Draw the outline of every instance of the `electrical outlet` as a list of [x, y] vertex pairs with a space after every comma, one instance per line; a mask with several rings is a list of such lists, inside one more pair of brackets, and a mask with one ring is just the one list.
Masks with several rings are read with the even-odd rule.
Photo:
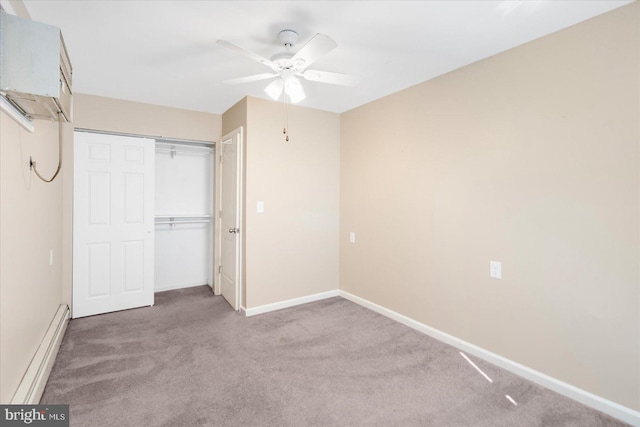
[[501, 262], [495, 261], [490, 261], [490, 277], [492, 278], [501, 279]]
[[355, 232], [350, 232], [349, 235], [349, 239], [350, 243], [355, 243], [356, 239], [355, 234]]

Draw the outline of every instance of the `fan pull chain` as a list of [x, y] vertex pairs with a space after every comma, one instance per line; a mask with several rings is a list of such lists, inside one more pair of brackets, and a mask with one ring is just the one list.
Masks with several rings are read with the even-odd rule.
[[288, 127], [288, 96], [285, 92], [284, 97], [283, 105], [284, 107], [284, 124], [283, 133], [285, 136], [285, 141], [287, 142], [289, 141], [289, 137], [287, 129]]

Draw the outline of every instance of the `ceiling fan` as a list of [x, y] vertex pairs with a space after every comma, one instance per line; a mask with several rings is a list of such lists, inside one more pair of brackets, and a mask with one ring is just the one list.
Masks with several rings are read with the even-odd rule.
[[276, 101], [284, 91], [293, 104], [304, 99], [305, 95], [300, 78], [311, 81], [346, 86], [354, 86], [359, 82], [360, 78], [354, 75], [307, 69], [314, 62], [337, 47], [337, 43], [331, 37], [319, 33], [314, 36], [301, 48], [297, 52], [293, 52], [292, 48], [298, 40], [298, 33], [288, 28], [279, 32], [278, 37], [279, 42], [284, 46], [284, 52], [276, 53], [269, 59], [224, 40], [218, 40], [217, 43], [260, 63], [270, 68], [272, 72], [231, 79], [223, 82], [229, 84], [238, 84], [277, 78], [265, 88], [265, 92]]

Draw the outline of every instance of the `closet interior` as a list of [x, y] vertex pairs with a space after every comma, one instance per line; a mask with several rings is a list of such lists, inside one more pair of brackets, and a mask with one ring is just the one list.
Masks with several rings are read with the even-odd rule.
[[155, 149], [155, 292], [197, 286], [206, 284], [213, 287], [214, 231], [214, 144], [210, 143], [164, 140], [156, 140]]

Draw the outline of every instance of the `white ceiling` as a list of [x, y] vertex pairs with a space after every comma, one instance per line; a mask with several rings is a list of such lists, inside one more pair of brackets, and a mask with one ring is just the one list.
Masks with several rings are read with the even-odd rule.
[[632, 1], [571, 0], [567, 1], [189, 1], [97, 1], [36, 1], [24, 0], [32, 19], [60, 27], [70, 54], [74, 75], [73, 90], [78, 92], [221, 114], [246, 95], [267, 98], [263, 90], [268, 80], [235, 86], [223, 84], [222, 80], [270, 71], [267, 67], [215, 44], [217, 39], [224, 39], [269, 58], [281, 49], [275, 37], [281, 29], [293, 29], [300, 34], [299, 48], [316, 33], [327, 34], [337, 41], [338, 47], [309, 68], [360, 75], [363, 79], [357, 87], [343, 87], [305, 81], [306, 99], [300, 105], [336, 112], [342, 112], [624, 5]]

